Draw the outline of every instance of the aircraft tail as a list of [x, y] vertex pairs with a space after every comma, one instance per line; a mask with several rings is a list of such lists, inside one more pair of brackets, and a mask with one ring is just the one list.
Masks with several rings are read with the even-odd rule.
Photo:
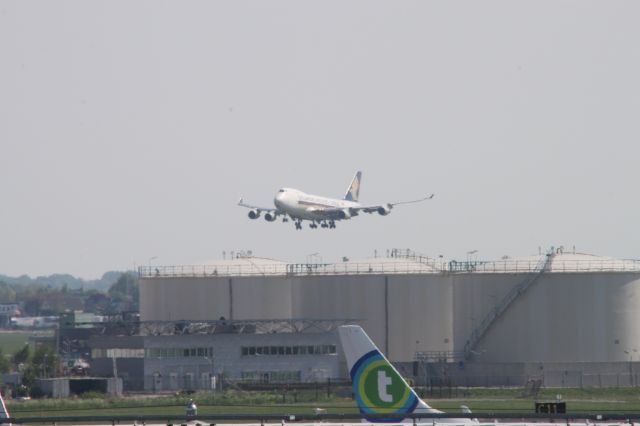
[[355, 398], [360, 411], [364, 415], [376, 415], [366, 420], [378, 422], [399, 422], [406, 419], [408, 415], [423, 413], [442, 413], [423, 402], [375, 345], [360, 326], [353, 325], [339, 326], [338, 331], [349, 369]]
[[11, 426], [11, 423], [7, 423], [2, 421], [3, 419], [10, 418], [10, 416], [8, 412], [2, 396], [2, 393], [0, 391], [0, 426]]
[[357, 171], [344, 197], [344, 200], [358, 202], [359, 196], [360, 185], [362, 173], [361, 171]]

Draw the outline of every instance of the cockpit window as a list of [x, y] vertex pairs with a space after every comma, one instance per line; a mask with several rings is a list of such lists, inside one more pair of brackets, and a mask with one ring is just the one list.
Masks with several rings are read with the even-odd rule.
[[285, 191], [285, 189], [281, 189], [277, 192], [284, 193]]

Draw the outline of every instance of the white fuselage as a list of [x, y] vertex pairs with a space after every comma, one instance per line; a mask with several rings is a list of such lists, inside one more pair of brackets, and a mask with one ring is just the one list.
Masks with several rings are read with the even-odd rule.
[[319, 196], [305, 193], [296, 189], [288, 188], [284, 188], [279, 190], [274, 199], [274, 203], [276, 207], [294, 219], [315, 220], [321, 220], [326, 219], [326, 215], [320, 212], [324, 209], [347, 209], [351, 207], [358, 207], [361, 205], [356, 202]]

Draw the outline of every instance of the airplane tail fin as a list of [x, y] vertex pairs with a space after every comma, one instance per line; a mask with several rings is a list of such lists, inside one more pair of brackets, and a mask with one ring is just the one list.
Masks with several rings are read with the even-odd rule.
[[2, 419], [10, 418], [10, 416], [8, 412], [1, 393], [0, 391], [0, 426], [12, 426], [10, 425], [12, 424], [3, 422]]
[[337, 328], [350, 372], [355, 399], [362, 415], [376, 415], [366, 420], [378, 422], [400, 422], [409, 415], [423, 413], [442, 413], [423, 402], [375, 345], [360, 326], [352, 325], [348, 325]]
[[344, 197], [344, 200], [358, 202], [359, 196], [360, 185], [362, 173], [361, 171], [357, 171]]

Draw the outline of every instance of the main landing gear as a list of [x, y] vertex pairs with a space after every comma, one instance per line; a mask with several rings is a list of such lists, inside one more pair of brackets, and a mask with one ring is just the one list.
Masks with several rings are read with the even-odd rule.
[[[328, 220], [330, 221], [323, 220], [318, 222], [312, 220], [308, 227], [312, 229], [317, 229], [319, 224], [321, 228], [328, 229], [335, 229], [336, 225], [334, 220]], [[301, 230], [302, 228], [302, 220], [298, 219], [297, 218], [294, 222], [296, 230]]]

